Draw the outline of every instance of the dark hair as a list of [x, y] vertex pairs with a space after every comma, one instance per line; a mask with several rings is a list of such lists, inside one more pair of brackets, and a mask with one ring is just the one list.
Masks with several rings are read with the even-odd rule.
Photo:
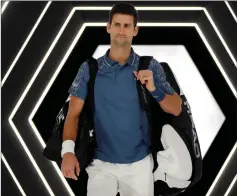
[[112, 23], [112, 19], [115, 14], [123, 14], [130, 15], [134, 17], [134, 28], [137, 24], [138, 18], [138, 13], [134, 6], [132, 4], [128, 3], [124, 3], [120, 2], [121, 3], [117, 3], [114, 5], [109, 13], [109, 21], [110, 25]]

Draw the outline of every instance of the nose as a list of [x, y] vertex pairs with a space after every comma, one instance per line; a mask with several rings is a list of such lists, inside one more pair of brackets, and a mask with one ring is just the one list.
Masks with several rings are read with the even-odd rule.
[[124, 32], [124, 26], [121, 25], [120, 28], [120, 34], [123, 34]]

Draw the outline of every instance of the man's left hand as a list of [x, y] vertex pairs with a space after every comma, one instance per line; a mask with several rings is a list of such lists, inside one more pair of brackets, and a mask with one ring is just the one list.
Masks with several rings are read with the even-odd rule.
[[138, 81], [139, 79], [143, 85], [144, 83], [145, 85], [148, 90], [148, 91], [153, 92], [156, 88], [154, 83], [153, 72], [150, 70], [142, 70], [138, 72], [135, 71], [133, 72], [134, 74]]

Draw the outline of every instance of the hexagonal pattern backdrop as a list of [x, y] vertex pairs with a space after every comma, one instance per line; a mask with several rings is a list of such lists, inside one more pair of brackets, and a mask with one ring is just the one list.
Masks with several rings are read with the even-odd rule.
[[[2, 87], [2, 162], [3, 195], [86, 195], [86, 185], [78, 186], [78, 182], [63, 178], [58, 165], [45, 159], [42, 155], [42, 151], [52, 131], [56, 115], [68, 96], [68, 90], [81, 64], [90, 56], [99, 57], [104, 53], [109, 44], [109, 37], [105, 30], [109, 11], [114, 2], [2, 2], [2, 28], [2, 53], [1, 57]], [[236, 18], [237, 6], [235, 2], [133, 2], [139, 12], [140, 19], [139, 24], [140, 28], [138, 36], [134, 39], [133, 44], [135, 51], [141, 55], [152, 55], [159, 61], [165, 61], [169, 63], [183, 91], [189, 100], [193, 113], [203, 155], [203, 175], [201, 181], [181, 195], [233, 195], [236, 188], [234, 164], [236, 166], [236, 131], [237, 66], [237, 22]], [[85, 178], [86, 174], [82, 174], [79, 179]]]

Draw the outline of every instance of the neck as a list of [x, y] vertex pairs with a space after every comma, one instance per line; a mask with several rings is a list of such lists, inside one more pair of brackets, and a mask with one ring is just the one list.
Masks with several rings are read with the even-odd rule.
[[124, 65], [129, 57], [131, 52], [131, 46], [125, 47], [115, 47], [111, 45], [110, 49], [109, 56], [113, 61], [115, 61], [119, 62], [120, 65]]

